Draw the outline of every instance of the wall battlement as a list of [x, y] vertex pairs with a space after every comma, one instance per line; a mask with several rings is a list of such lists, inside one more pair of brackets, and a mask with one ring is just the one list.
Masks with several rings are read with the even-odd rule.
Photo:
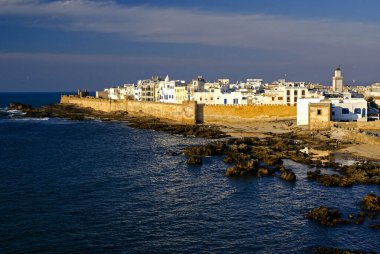
[[86, 97], [82, 98], [71, 95], [63, 95], [61, 98], [61, 104], [73, 104], [82, 107], [86, 107], [105, 112], [127, 111], [131, 116], [147, 115], [163, 119], [167, 119], [188, 124], [201, 123], [210, 124], [237, 123], [253, 121], [260, 119], [294, 119], [296, 116], [296, 106], [276, 105], [208, 105], [198, 104], [193, 101], [186, 101], [181, 104], [177, 104], [150, 102], [145, 102], [129, 100], [116, 100], [102, 99], [91, 97]]

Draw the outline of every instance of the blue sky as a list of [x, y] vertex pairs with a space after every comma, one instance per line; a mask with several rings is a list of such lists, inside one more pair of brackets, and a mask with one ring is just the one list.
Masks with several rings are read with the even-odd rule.
[[235, 81], [250, 78], [262, 78], [268, 82], [287, 76], [290, 80], [329, 83], [334, 69], [340, 63], [343, 67], [343, 74], [347, 83], [369, 84], [380, 80], [378, 68], [380, 56], [380, 17], [377, 13], [380, 8], [380, 0], [214, 0], [148, 0], [134, 1], [130, 0], [110, 1], [82, 0], [60, 1], [28, 0], [0, 0], [0, 91], [69, 91], [80, 87], [94, 90], [147, 78], [153, 75], [169, 75], [173, 78], [188, 80], [197, 75], [203, 75], [210, 80], [220, 77], [228, 77]]

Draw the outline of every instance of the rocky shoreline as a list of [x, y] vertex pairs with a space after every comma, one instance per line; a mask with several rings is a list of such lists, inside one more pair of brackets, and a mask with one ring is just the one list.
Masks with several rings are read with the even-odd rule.
[[[380, 184], [380, 169], [378, 164], [371, 162], [356, 163], [350, 166], [343, 166], [335, 161], [329, 156], [314, 156], [314, 154], [303, 151], [305, 148], [313, 150], [328, 151], [334, 151], [352, 143], [351, 142], [334, 139], [329, 133], [311, 133], [307, 131], [296, 131], [284, 133], [265, 133], [267, 137], [261, 138], [254, 137], [236, 138], [230, 138], [219, 141], [215, 141], [202, 146], [185, 148], [184, 153], [188, 158], [187, 163], [191, 165], [202, 165], [202, 158], [206, 156], [224, 156], [224, 162], [233, 165], [226, 170], [225, 175], [230, 177], [247, 176], [277, 176], [283, 180], [291, 182], [296, 181], [296, 176], [291, 169], [286, 169], [283, 164], [283, 159], [289, 159], [315, 169], [315, 170], [307, 172], [307, 178], [325, 186], [344, 187], [349, 187], [355, 184]], [[56, 117], [73, 120], [80, 120], [99, 119], [103, 121], [116, 121], [125, 122], [133, 128], [150, 129], [191, 137], [196, 137], [210, 139], [218, 139], [230, 137], [220, 129], [220, 127], [212, 125], [192, 125], [175, 123], [145, 116], [129, 116], [127, 112], [117, 112], [107, 113], [94, 110], [90, 108], [81, 108], [73, 105], [63, 104], [53, 104], [34, 109], [30, 105], [19, 103], [11, 103], [8, 108], [19, 110], [25, 113], [20, 117], [31, 117], [35, 118]], [[334, 174], [323, 174], [319, 169], [329, 169]]]
[[57, 118], [61, 118], [80, 121], [94, 119], [98, 119], [104, 121], [116, 121], [125, 122], [130, 126], [134, 128], [145, 129], [149, 129], [166, 132], [168, 133], [182, 135], [188, 137], [194, 137], [210, 139], [215, 139], [227, 137], [229, 136], [222, 132], [218, 126], [180, 124], [162, 120], [154, 117], [142, 116], [137, 117], [128, 115], [127, 112], [117, 112], [107, 113], [99, 111], [96, 111], [90, 108], [82, 108], [66, 104], [52, 104], [37, 108], [33, 108], [29, 105], [20, 103], [11, 103], [7, 109], [21, 110], [24, 114], [19, 117], [43, 118], [50, 117]]
[[[315, 136], [307, 136], [302, 133], [291, 132], [283, 134], [272, 134], [268, 137], [264, 138], [231, 138], [227, 140], [213, 142], [205, 145], [186, 148], [184, 152], [188, 159], [188, 164], [202, 164], [202, 157], [211, 156], [224, 156], [223, 161], [228, 164], [235, 164], [225, 171], [226, 176], [232, 177], [245, 176], [256, 176], [256, 177], [277, 175], [282, 179], [291, 182], [296, 181], [296, 176], [291, 169], [286, 169], [282, 162], [285, 158], [307, 166], [315, 170], [307, 172], [307, 178], [325, 186], [342, 187], [349, 187], [355, 184], [367, 184], [380, 185], [380, 167], [377, 163], [367, 162], [359, 163], [349, 166], [344, 166], [335, 162], [329, 156], [322, 158], [313, 156], [301, 151], [306, 147], [317, 148], [323, 150], [334, 150], [345, 144], [331, 138], [329, 142], [322, 142], [321, 137]], [[333, 174], [322, 174], [320, 169], [327, 169]]]

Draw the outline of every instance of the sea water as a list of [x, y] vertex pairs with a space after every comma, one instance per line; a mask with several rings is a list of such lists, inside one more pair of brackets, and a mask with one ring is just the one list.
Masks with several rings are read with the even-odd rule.
[[[325, 187], [306, 179], [306, 172], [311, 168], [286, 160], [285, 165], [297, 174], [297, 183], [285, 182], [276, 177], [250, 178], [228, 178], [223, 175], [228, 166], [218, 157], [207, 157], [202, 166], [188, 166], [184, 155], [176, 153], [187, 146], [205, 143], [203, 139], [187, 138], [149, 130], [132, 129], [126, 123], [90, 121], [72, 121], [60, 119], [22, 120], [2, 115], [0, 121], [0, 253], [170, 253], [290, 253], [307, 253], [313, 246], [325, 246], [372, 251], [380, 251], [380, 232], [368, 228], [368, 221], [361, 225], [340, 225], [336, 227], [325, 227], [308, 220], [305, 215], [309, 209], [322, 205], [339, 208], [345, 215], [360, 212], [360, 199], [370, 192], [380, 195], [380, 188], [376, 186], [357, 185], [350, 188]], [[35, 104], [58, 102], [57, 94], [34, 94], [30, 95]]]

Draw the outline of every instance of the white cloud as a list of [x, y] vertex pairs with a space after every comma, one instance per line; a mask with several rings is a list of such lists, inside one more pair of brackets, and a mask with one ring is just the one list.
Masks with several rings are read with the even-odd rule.
[[36, 0], [0, 0], [0, 15], [15, 15], [32, 17], [41, 19], [39, 24], [68, 30], [110, 33], [131, 40], [140, 41], [179, 43], [189, 43], [221, 46], [242, 47], [246, 48], [300, 51], [305, 53], [320, 50], [324, 52], [348, 51], [358, 47], [376, 50], [380, 35], [377, 23], [346, 22], [334, 20], [297, 19], [280, 16], [257, 14], [246, 15], [238, 14], [206, 12], [195, 9], [188, 10], [169, 8], [171, 9], [156, 8], [148, 6], [127, 6], [111, 1], [70, 0], [66, 1], [44, 2]]

